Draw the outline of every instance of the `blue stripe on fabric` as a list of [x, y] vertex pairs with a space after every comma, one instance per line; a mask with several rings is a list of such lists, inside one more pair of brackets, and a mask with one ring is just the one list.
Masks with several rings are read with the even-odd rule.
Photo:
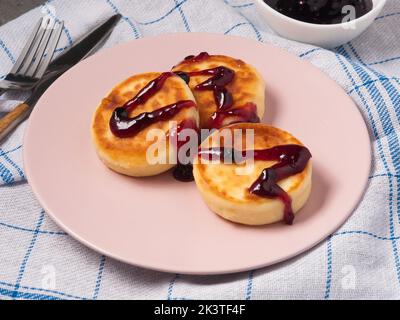
[[0, 176], [2, 180], [3, 180], [5, 184], [10, 184], [14, 182], [15, 181], [13, 176], [11, 172], [4, 164], [0, 162]]
[[250, 26], [253, 30], [256, 35], [258, 41], [262, 42], [263, 40], [260, 32], [256, 27], [255, 25], [250, 22], [247, 18], [243, 16], [247, 21], [248, 22], [241, 22], [236, 24], [232, 27], [230, 27], [226, 32], [225, 30], [224, 34], [228, 34], [230, 33], [237, 28], [241, 26]]
[[[68, 47], [70, 46], [63, 46], [65, 47], [58, 48], [54, 50], [55, 53], [59, 53], [64, 51], [70, 48]], [[47, 53], [46, 53], [42, 56], [45, 57], [47, 56]]]
[[389, 81], [399, 79], [396, 77], [389, 77], [391, 78], [383, 77], [379, 77], [378, 79], [370, 80], [365, 83], [358, 85], [349, 91], [348, 90], [348, 94], [350, 94], [356, 89], [361, 88], [369, 84], [374, 82], [378, 82]]
[[4, 156], [5, 155], [9, 154], [18, 150], [23, 147], [21, 146], [23, 145], [19, 145], [19, 146], [7, 151], [0, 151], [0, 157]]
[[[388, 58], [384, 60], [375, 62], [373, 62], [365, 64], [367, 66], [371, 66], [383, 64], [394, 61], [399, 60], [400, 60], [400, 56], [395, 56], [397, 57]], [[323, 50], [322, 48], [316, 48], [311, 50], [310, 50], [303, 53], [298, 56], [301, 58], [315, 52]]]
[[167, 296], [167, 300], [174, 300], [172, 296], [173, 292], [173, 289], [177, 280], [178, 280], [180, 276], [179, 274], [175, 274], [173, 278], [171, 280], [168, 287]]
[[398, 85], [400, 86], [400, 79], [398, 78], [394, 78], [394, 80], [397, 84]]
[[226, 31], [223, 33], [226, 35], [230, 33], [232, 31], [241, 26], [245, 25], [249, 25], [249, 23], [247, 22], [241, 22], [243, 23], [239, 23], [230, 28]]
[[[0, 222], [0, 226], [1, 226], [17, 230], [27, 232], [34, 233], [36, 232], [35, 230], [17, 226], [9, 224], [2, 222]], [[42, 230], [38, 230], [40, 231], [36, 231], [40, 234], [57, 235], [61, 235], [63, 236], [68, 235], [67, 233], [63, 232], [52, 231]]]
[[256, 35], [257, 39], [259, 42], [263, 42], [263, 39], [261, 33], [257, 28], [246, 16], [241, 13], [239, 13], [249, 24], [252, 28], [254, 32]]
[[[184, 13], [182, 8], [183, 6], [184, 5], [180, 5], [178, 8], [178, 10], [180, 14], [186, 30], [187, 32], [191, 32], [191, 30], [187, 19]], [[178, 0], [174, 0], [176, 6], [178, 6], [179, 3]]]
[[[77, 296], [54, 290], [48, 289], [38, 288], [20, 285], [20, 289], [43, 292], [50, 293], [62, 296], [68, 298], [82, 300], [89, 300], [86, 298]], [[16, 285], [0, 281], [0, 285], [4, 286], [13, 287]]]
[[223, 33], [226, 35], [230, 33], [237, 28], [241, 26], [247, 25], [251, 27], [255, 33], [258, 41], [263, 42], [261, 34], [259, 31], [252, 23], [248, 22], [242, 22], [233, 26]]
[[[16, 170], [21, 178], [25, 179], [25, 177], [24, 173], [20, 167], [6, 154], [3, 154], [4, 159]], [[0, 151], [2, 151], [1, 148]]]
[[[54, 15], [51, 11], [48, 6], [52, 1], [47, 0], [42, 6], [53, 19], [58, 23], [62, 22], [61, 21], [58, 17]], [[69, 46], [72, 46], [73, 44], [73, 39], [70, 32], [64, 23], [63, 30], [67, 37], [69, 44]]]
[[400, 175], [393, 174], [389, 173], [384, 173], [382, 174], [376, 174], [372, 176], [369, 177], [369, 179], [373, 179], [379, 177], [388, 177], [395, 178], [400, 177]]
[[134, 35], [135, 38], [138, 39], [140, 38], [140, 34], [138, 30], [134, 24], [127, 16], [123, 15], [116, 5], [110, 0], [106, 0], [106, 1], [113, 10], [115, 13], [120, 14], [122, 15], [122, 19], [128, 24], [133, 31]]
[[332, 236], [329, 236], [327, 240], [327, 272], [326, 279], [325, 294], [324, 298], [327, 299], [331, 298], [330, 297], [331, 288], [332, 276], [332, 268], [333, 270], [332, 263], [332, 258], [333, 254], [332, 249]]
[[248, 277], [248, 281], [246, 291], [246, 295], [245, 299], [247, 300], [251, 300], [252, 295], [253, 283], [254, 276], [255, 270], [251, 270], [253, 271], [250, 271]]
[[394, 16], [399, 15], [400, 15], [400, 12], [394, 12], [396, 13], [392, 13], [380, 16], [375, 19], [376, 20], [384, 19], [385, 18]]
[[10, 50], [2, 40], [0, 38], [0, 46], [4, 51], [7, 56], [11, 61], [14, 64], [16, 61], [13, 54], [12, 54]]
[[27, 250], [22, 262], [20, 266], [18, 276], [15, 284], [14, 291], [15, 292], [17, 293], [21, 283], [25, 270], [28, 261], [32, 251], [37, 239], [39, 232], [38, 232], [40, 229], [43, 223], [45, 216], [44, 211], [41, 211], [33, 236]]
[[323, 48], [314, 48], [312, 49], [300, 54], [299, 57], [302, 58], [308, 55], [317, 51], [323, 50], [321, 49]]
[[228, 5], [233, 8], [245, 8], [250, 7], [254, 5], [254, 3], [248, 3], [239, 5], [235, 5], [231, 4], [228, 0], [224, 0], [224, 2]]
[[179, 2], [177, 4], [165, 14], [159, 18], [146, 22], [137, 22], [138, 24], [143, 25], [150, 25], [161, 21], [170, 15], [175, 11], [179, 9], [180, 5], [181, 6], [189, 0], [183, 0]]
[[361, 230], [351, 230], [347, 231], [343, 231], [339, 232], [333, 234], [333, 236], [352, 235], [365, 235], [379, 240], [390, 241], [396, 240], [400, 240], [400, 237], [384, 237], [374, 234], [373, 233]]
[[[394, 61], [399, 60], [400, 60], [400, 56], [395, 56], [397, 57], [388, 58], [381, 61], [374, 62], [368, 63], [363, 63], [363, 65], [367, 66], [371, 66], [383, 64]], [[312, 49], [303, 53], [299, 54], [299, 57], [302, 58], [312, 53], [317, 52], [323, 50], [322, 48], [316, 48]], [[340, 47], [336, 48], [334, 49], [339, 49]], [[371, 69], [370, 69], [371, 71], [373, 70]]]
[[95, 300], [97, 299], [100, 291], [103, 274], [105, 266], [106, 258], [103, 254], [100, 258], [100, 262], [99, 269], [97, 277], [94, 291], [93, 298]]
[[140, 37], [139, 31], [137, 29], [130, 19], [127, 17], [123, 16], [122, 20], [123, 19], [126, 23], [127, 22], [129, 26], [130, 26], [133, 31], [135, 39], [139, 39]]
[[368, 63], [369, 66], [384, 64], [384, 63], [391, 62], [393, 61], [400, 60], [400, 56], [396, 57], [390, 58], [380, 61], [376, 62]]
[[30, 293], [26, 293], [14, 290], [7, 290], [9, 289], [0, 288], [0, 295], [5, 296], [16, 299], [19, 298], [29, 300], [61, 300], [61, 299], [54, 296], [48, 295]]
[[[65, 46], [60, 48], [55, 49], [55, 51], [56, 53], [65, 51], [65, 50], [69, 48], [69, 46]], [[43, 55], [45, 56], [48, 54]]]
[[[388, 111], [381, 95], [374, 83], [372, 83], [366, 87], [373, 100], [379, 115], [383, 129], [388, 138], [390, 154], [397, 173], [398, 167], [396, 163], [399, 164], [399, 144], [397, 136], [393, 129], [393, 125], [391, 122]], [[391, 237], [395, 237], [394, 230], [393, 196], [393, 188], [391, 180], [389, 178], [391, 191], [390, 199], [389, 228]], [[391, 241], [398, 281], [400, 284], [400, 262], [396, 240]], [[350, 61], [350, 63], [359, 76], [365, 81], [369, 80], [369, 75], [358, 65]], [[349, 57], [343, 46], [339, 49], [349, 61]], [[361, 59], [350, 43], [351, 49], [357, 58], [361, 63]], [[393, 92], [388, 92], [389, 95], [393, 103]], [[399, 206], [396, 210], [399, 216]], [[387, 166], [386, 171], [390, 172]], [[388, 86], [384, 87], [388, 91]]]

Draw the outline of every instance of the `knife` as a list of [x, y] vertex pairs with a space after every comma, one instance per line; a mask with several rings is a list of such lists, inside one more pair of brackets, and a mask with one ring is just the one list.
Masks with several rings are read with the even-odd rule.
[[119, 14], [113, 16], [106, 21], [95, 28], [90, 33], [85, 36], [73, 46], [69, 50], [52, 61], [43, 77], [33, 88], [31, 94], [27, 100], [19, 105], [10, 112], [0, 119], [0, 142], [14, 129], [24, 120], [28, 117], [39, 99], [52, 83], [70, 68], [96, 51], [101, 47], [110, 35], [116, 25], [122, 16]]

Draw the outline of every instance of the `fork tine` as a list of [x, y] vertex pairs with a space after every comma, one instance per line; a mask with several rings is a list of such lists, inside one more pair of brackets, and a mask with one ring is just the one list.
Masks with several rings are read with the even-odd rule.
[[50, 21], [50, 17], [44, 21], [42, 26], [40, 27], [36, 37], [35, 37], [33, 45], [26, 58], [21, 68], [17, 73], [19, 75], [24, 76], [33, 62], [37, 52], [40, 44], [42, 41], [46, 28]]
[[47, 46], [47, 53], [48, 54], [43, 57], [43, 61], [39, 67], [35, 75], [36, 78], [40, 78], [42, 77], [51, 61], [54, 54], [59, 41], [64, 26], [64, 22], [62, 21], [59, 23], [57, 23], [57, 27], [54, 27], [51, 37]]
[[10, 73], [12, 74], [16, 74], [20, 68], [33, 44], [34, 40], [35, 39], [40, 27], [42, 24], [43, 18], [41, 18], [38, 22], [34, 29], [34, 30], [29, 37], [26, 44], [20, 54]]
[[46, 49], [48, 45], [49, 41], [55, 27], [55, 24], [50, 24], [50, 21], [49, 23], [46, 27], [45, 32], [36, 54], [34, 60], [28, 69], [25, 75], [25, 76], [29, 77], [33, 77], [45, 54]]

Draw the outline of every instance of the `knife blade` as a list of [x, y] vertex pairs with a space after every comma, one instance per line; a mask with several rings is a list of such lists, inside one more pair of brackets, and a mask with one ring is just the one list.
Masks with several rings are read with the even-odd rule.
[[71, 67], [75, 64], [84, 59], [96, 51], [100, 47], [101, 47], [110, 35], [114, 28], [121, 18], [121, 14], [116, 14], [103, 23], [94, 28], [90, 33], [86, 35], [79, 41], [64, 53], [52, 61], [48, 67], [47, 72], [52, 72], [57, 70], [62, 69], [67, 66]]
[[28, 117], [39, 99], [52, 83], [73, 66], [93, 53], [104, 44], [107, 39], [122, 16], [118, 14], [113, 16], [103, 23], [94, 28], [90, 33], [86, 35], [66, 52], [55, 59], [49, 66], [44, 76], [37, 83], [33, 88], [31, 94], [27, 100], [19, 105], [10, 112], [0, 119], [0, 142], [14, 129], [24, 120]]

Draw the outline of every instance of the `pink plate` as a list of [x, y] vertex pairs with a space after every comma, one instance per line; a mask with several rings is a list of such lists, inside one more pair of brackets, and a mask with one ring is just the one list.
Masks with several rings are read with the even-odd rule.
[[[337, 84], [313, 66], [282, 50], [244, 38], [202, 33], [172, 34], [138, 40], [104, 50], [74, 67], [55, 82], [42, 98], [31, 115], [24, 142], [24, 162], [28, 179], [38, 199], [48, 214], [70, 235], [95, 250], [119, 260], [139, 266], [162, 271], [192, 274], [215, 274], [236, 272], [263, 267], [292, 257], [312, 247], [336, 230], [349, 216], [361, 198], [369, 175], [371, 157], [369, 136], [363, 119], [354, 103]], [[313, 191], [308, 204], [296, 218], [293, 226], [278, 224], [262, 227], [247, 227], [225, 221], [210, 211], [203, 202], [194, 183], [181, 183], [174, 180], [169, 173], [154, 178], [136, 179], [116, 174], [105, 167], [98, 159], [91, 141], [90, 130], [92, 116], [100, 101], [113, 86], [135, 73], [168, 70], [184, 57], [202, 51], [217, 54], [225, 54], [242, 59], [255, 66], [264, 77], [267, 84], [266, 94], [267, 100], [265, 122], [291, 132], [310, 148], [313, 155]]]

